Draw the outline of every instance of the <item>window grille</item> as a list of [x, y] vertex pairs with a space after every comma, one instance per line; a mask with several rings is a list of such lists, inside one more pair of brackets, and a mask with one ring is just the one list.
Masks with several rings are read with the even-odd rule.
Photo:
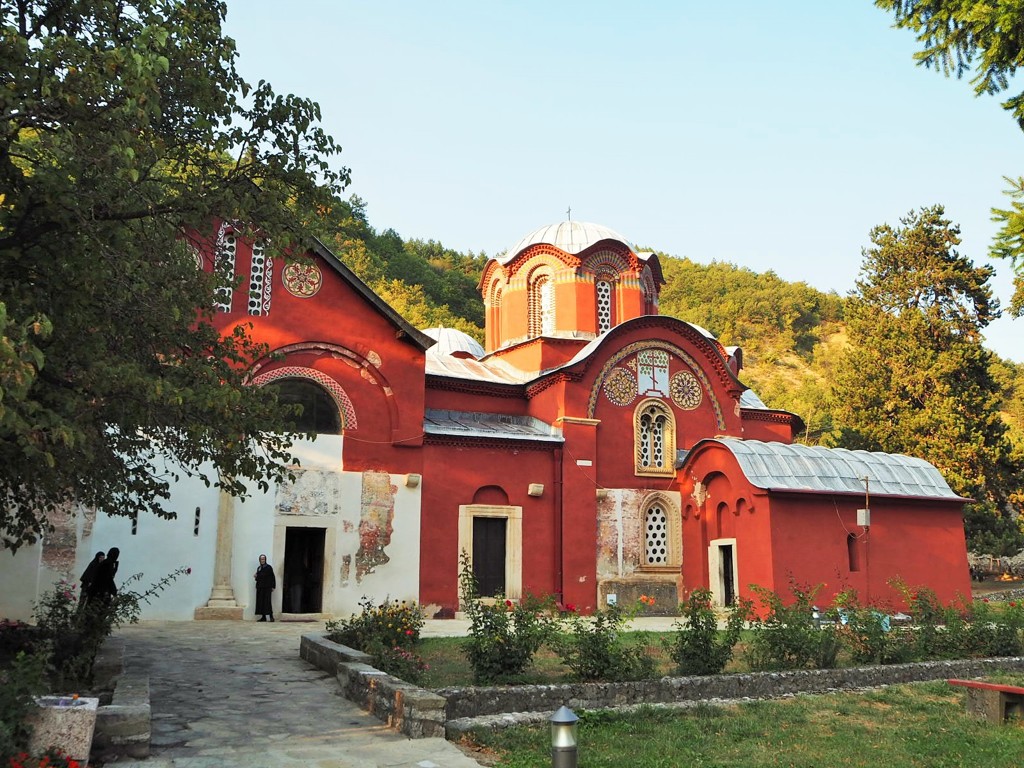
[[645, 560], [647, 565], [669, 565], [668, 533], [668, 516], [663, 506], [655, 504], [648, 509], [645, 515]]

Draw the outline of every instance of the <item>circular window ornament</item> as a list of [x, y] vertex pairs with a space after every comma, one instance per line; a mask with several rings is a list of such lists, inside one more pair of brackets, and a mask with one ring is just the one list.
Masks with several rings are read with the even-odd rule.
[[685, 371], [674, 374], [671, 379], [670, 390], [672, 400], [681, 410], [695, 410], [703, 400], [703, 393], [700, 383], [692, 373]]
[[283, 282], [286, 289], [293, 295], [300, 298], [308, 298], [314, 296], [322, 286], [322, 273], [317, 265], [305, 263], [293, 263], [287, 265], [283, 271]]
[[633, 373], [623, 368], [615, 368], [609, 374], [604, 384], [604, 392], [609, 401], [618, 406], [627, 406], [637, 397], [637, 383]]

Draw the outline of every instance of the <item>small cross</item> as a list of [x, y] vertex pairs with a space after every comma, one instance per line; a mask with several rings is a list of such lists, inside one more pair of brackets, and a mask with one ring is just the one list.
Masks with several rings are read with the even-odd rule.
[[567, 219], [571, 221], [571, 205], [567, 210]]

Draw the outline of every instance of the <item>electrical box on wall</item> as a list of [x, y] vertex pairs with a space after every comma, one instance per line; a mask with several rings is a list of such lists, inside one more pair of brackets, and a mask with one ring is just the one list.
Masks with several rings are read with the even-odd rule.
[[868, 527], [870, 526], [870, 509], [866, 508], [857, 509], [857, 526]]

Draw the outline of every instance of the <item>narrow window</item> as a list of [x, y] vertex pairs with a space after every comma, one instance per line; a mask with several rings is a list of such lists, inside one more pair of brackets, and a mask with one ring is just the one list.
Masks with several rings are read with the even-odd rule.
[[198, 536], [200, 528], [200, 518], [201, 514], [200, 507], [196, 506], [194, 514], [194, 536]]
[[131, 535], [133, 536], [137, 535], [138, 529], [138, 514], [134, 513], [131, 517]]
[[548, 275], [541, 275], [531, 285], [528, 298], [529, 308], [529, 333], [531, 337], [554, 334], [555, 328], [555, 298], [554, 283]]
[[668, 533], [668, 517], [663, 504], [655, 503], [645, 513], [645, 561], [647, 565], [661, 566], [669, 564]]
[[851, 533], [847, 535], [847, 547], [849, 568], [850, 572], [856, 572], [860, 571], [860, 566], [859, 549], [857, 545], [857, 537]]
[[596, 283], [597, 325], [597, 331], [599, 334], [607, 332], [612, 326], [612, 286], [610, 281], [606, 279], [599, 279]]

